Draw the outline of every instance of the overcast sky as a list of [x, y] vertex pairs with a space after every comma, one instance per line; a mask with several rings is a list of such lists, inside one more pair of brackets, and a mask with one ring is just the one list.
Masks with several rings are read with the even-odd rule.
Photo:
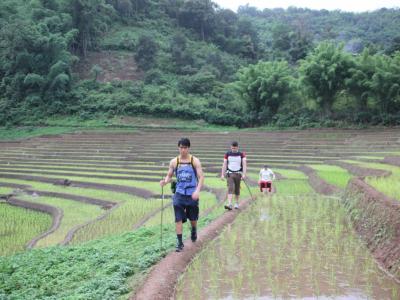
[[370, 11], [385, 7], [387, 8], [400, 7], [400, 0], [367, 0], [363, 1], [341, 0], [296, 0], [298, 1], [290, 0], [220, 0], [213, 0], [213, 2], [217, 3], [220, 7], [232, 9], [233, 11], [237, 11], [238, 6], [249, 4], [250, 6], [254, 6], [261, 10], [265, 8], [286, 8], [290, 6], [301, 7], [305, 7], [318, 10], [323, 9], [332, 10], [339, 9], [343, 11], [350, 11], [355, 12]]

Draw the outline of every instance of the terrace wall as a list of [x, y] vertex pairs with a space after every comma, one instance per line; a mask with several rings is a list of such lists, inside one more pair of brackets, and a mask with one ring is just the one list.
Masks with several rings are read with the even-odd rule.
[[349, 211], [355, 229], [360, 235], [380, 265], [400, 283], [400, 201], [390, 198], [374, 189], [360, 178], [354, 178], [349, 182], [343, 199], [345, 204]]

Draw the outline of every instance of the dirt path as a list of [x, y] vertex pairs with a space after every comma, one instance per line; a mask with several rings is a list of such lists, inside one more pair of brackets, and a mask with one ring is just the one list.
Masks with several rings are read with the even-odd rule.
[[179, 253], [173, 252], [169, 253], [165, 258], [155, 265], [145, 281], [137, 291], [130, 299], [133, 300], [143, 300], [148, 299], [157, 300], [170, 299], [173, 295], [176, 283], [179, 277], [185, 270], [187, 266], [196, 254], [210, 241], [217, 237], [226, 225], [232, 223], [241, 211], [247, 208], [253, 200], [247, 199], [240, 203], [241, 210], [233, 210], [225, 213], [199, 232], [198, 239], [194, 244], [188, 240], [185, 241], [185, 246], [184, 251]]

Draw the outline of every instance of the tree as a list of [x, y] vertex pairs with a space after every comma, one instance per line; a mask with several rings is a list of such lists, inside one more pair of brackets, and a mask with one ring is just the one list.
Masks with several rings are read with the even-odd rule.
[[180, 25], [190, 28], [194, 29], [201, 37], [203, 41], [212, 36], [214, 27], [215, 17], [215, 12], [214, 10], [215, 4], [209, 0], [187, 0], [183, 5], [179, 13], [179, 21]]
[[283, 61], [275, 61], [273, 62], [263, 62], [240, 69], [238, 73], [239, 81], [236, 82], [237, 90], [246, 102], [249, 111], [256, 116], [254, 123], [266, 122], [272, 118], [278, 111], [281, 105], [288, 100], [293, 91], [292, 89], [294, 80], [287, 62]]
[[108, 26], [111, 21], [112, 17], [115, 12], [112, 6], [105, 3], [105, 0], [69, 0], [68, 10], [70, 10], [72, 17], [74, 27], [78, 29], [78, 34], [72, 50], [79, 53], [84, 56], [86, 56], [87, 50], [94, 49], [97, 47], [99, 37], [108, 30]]
[[154, 40], [152, 37], [143, 35], [139, 38], [135, 56], [135, 59], [139, 67], [144, 70], [147, 70], [153, 67], [155, 62], [156, 56], [158, 49], [158, 45]]
[[375, 61], [374, 57], [369, 54], [369, 49], [365, 49], [361, 55], [356, 57], [354, 61], [354, 66], [349, 69], [349, 77], [345, 79], [345, 84], [350, 93], [356, 98], [357, 110], [361, 112], [366, 112], [368, 108], [367, 103], [368, 98], [371, 94], [371, 81], [375, 71]]
[[371, 85], [372, 91], [375, 95], [378, 102], [381, 113], [396, 113], [399, 111], [400, 103], [400, 52], [396, 52], [393, 58], [385, 55], [380, 55], [376, 56], [376, 66], [374, 75], [372, 76]]
[[302, 77], [302, 80], [311, 96], [314, 97], [326, 116], [330, 116], [332, 112], [332, 106], [338, 93], [345, 88], [345, 80], [351, 76], [350, 70], [354, 65], [354, 61], [351, 56], [342, 50], [343, 45], [337, 47], [331, 43], [325, 42], [320, 44], [317, 48], [302, 61], [299, 69]]

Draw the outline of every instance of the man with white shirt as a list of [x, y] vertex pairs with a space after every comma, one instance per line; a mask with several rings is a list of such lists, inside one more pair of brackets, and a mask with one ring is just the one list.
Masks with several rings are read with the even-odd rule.
[[267, 192], [265, 191], [272, 192], [272, 181], [275, 180], [275, 175], [272, 170], [268, 168], [268, 165], [264, 165], [264, 167], [260, 170], [259, 177], [259, 181], [258, 181], [261, 193], [262, 192]]
[[245, 152], [240, 152], [238, 142], [234, 141], [231, 144], [231, 150], [225, 154], [221, 173], [221, 177], [222, 181], [227, 176], [228, 194], [228, 205], [225, 205], [225, 209], [232, 210], [232, 202], [233, 194], [235, 194], [235, 198], [236, 202], [234, 207], [237, 209], [239, 208], [240, 184], [242, 179], [245, 180], [246, 178], [247, 164], [247, 160]]

